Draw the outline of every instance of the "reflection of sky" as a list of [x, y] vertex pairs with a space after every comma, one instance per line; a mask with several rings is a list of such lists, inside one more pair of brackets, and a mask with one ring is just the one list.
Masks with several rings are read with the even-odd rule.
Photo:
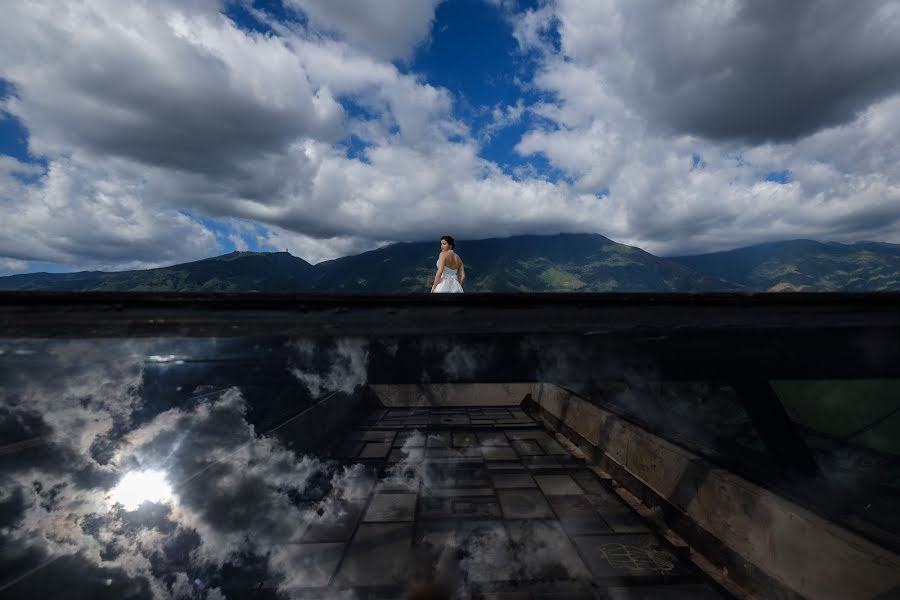
[[354, 340], [331, 341], [314, 352], [301, 351], [309, 342], [274, 340], [159, 340], [0, 341], [0, 440], [0, 596], [44, 598], [235, 597], [262, 584], [271, 591], [290, 579], [290, 544], [298, 541], [313, 513], [320, 523], [336, 510], [336, 502], [366, 486], [367, 474], [360, 466], [346, 468], [294, 453], [279, 434], [263, 435], [310, 405], [319, 396], [365, 383], [365, 346]]
[[[285, 425], [322, 397], [352, 392], [365, 382], [369, 347], [359, 339], [173, 339], [165, 340], [0, 340], [0, 597], [59, 598], [200, 598], [243, 597], [263, 586], [259, 597], [289, 596], [315, 576], [314, 569], [298, 572], [300, 541], [312, 519], [321, 530], [336, 525], [348, 504], [368, 495], [372, 476], [360, 465], [346, 467], [294, 452]], [[735, 402], [706, 385], [666, 384], [654, 380], [649, 371], [630, 378], [654, 387], [665, 409], [650, 410], [638, 394], [607, 394], [607, 399], [663, 424], [671, 434], [679, 424], [692, 425], [691, 440], [704, 440], [702, 425], [723, 427], [739, 421]], [[497, 353], [491, 344], [457, 344], [428, 338], [415, 347], [426, 355], [440, 357], [432, 372], [451, 381], [474, 374]], [[390, 469], [384, 482], [411, 492], [434, 476], [421, 457], [425, 439], [412, 440], [418, 450]], [[541, 352], [541, 379], [552, 381], [574, 377], [571, 357], [538, 343], [522, 352]], [[496, 531], [490, 528], [465, 533], [456, 543], [473, 557], [487, 556], [498, 547]], [[528, 541], [529, 557], [555, 554], [555, 532], [547, 528]], [[845, 462], [828, 467], [829, 478], [840, 472], [862, 477], [872, 465], [831, 453]], [[397, 352], [397, 340], [382, 340], [383, 350], [393, 357]], [[606, 357], [591, 357], [587, 364], [622, 365]], [[447, 550], [445, 535], [435, 533], [436, 550]], [[482, 561], [470, 558], [465, 569], [478, 569]]]

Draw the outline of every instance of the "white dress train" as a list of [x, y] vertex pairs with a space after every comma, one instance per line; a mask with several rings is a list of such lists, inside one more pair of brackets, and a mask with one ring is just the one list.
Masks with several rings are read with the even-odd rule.
[[457, 277], [457, 270], [445, 266], [442, 273], [441, 279], [435, 287], [433, 288], [432, 293], [463, 293], [464, 291], [462, 286]]

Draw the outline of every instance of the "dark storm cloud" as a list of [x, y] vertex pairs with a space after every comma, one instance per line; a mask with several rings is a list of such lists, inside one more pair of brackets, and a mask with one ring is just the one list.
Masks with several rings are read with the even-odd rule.
[[726, 5], [699, 7], [695, 4], [646, 2], [628, 3], [623, 10], [623, 43], [637, 67], [626, 76], [628, 95], [642, 107], [646, 117], [668, 128], [721, 140], [736, 139], [753, 142], [795, 139], [849, 121], [875, 101], [900, 90], [900, 4], [894, 0], [849, 3], [842, 0], [743, 0], [734, 15], [718, 17]]

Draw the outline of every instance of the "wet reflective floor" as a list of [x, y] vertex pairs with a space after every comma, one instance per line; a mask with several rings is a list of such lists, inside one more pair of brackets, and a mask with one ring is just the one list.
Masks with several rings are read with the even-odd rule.
[[451, 597], [518, 598], [724, 598], [680, 552], [654, 533], [610, 487], [519, 407], [469, 407], [372, 410], [364, 422], [335, 445], [332, 455], [351, 469], [366, 468], [351, 492], [313, 518], [296, 551], [304, 557], [304, 582], [301, 597], [328, 597], [348, 588], [357, 597], [402, 597], [419, 587]]
[[263, 340], [193, 339], [0, 340], [0, 598], [99, 598], [132, 599], [493, 597], [498, 598], [719, 598], [724, 596], [674, 548], [655, 535], [611, 489], [518, 406], [491, 406], [474, 396], [469, 407], [382, 409], [366, 388], [367, 340], [348, 338], [317, 340], [280, 338]]

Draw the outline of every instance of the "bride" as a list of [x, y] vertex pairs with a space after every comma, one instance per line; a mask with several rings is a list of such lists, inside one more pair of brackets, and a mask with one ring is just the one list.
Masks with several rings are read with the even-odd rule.
[[464, 266], [462, 261], [454, 251], [455, 241], [453, 237], [449, 236], [441, 236], [440, 241], [441, 251], [437, 263], [437, 271], [431, 291], [433, 293], [463, 293], [462, 283], [464, 282], [465, 276]]

